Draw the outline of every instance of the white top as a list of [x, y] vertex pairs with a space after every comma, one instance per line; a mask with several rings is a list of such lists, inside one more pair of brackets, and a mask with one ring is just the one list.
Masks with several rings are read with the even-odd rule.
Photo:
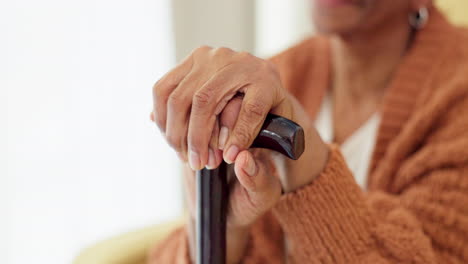
[[[376, 140], [377, 132], [381, 117], [380, 118], [380, 113], [376, 112], [357, 130], [341, 144], [340, 149], [349, 168], [353, 174], [357, 183], [364, 189], [366, 188], [367, 177], [372, 155]], [[315, 122], [316, 129], [324, 141], [330, 143], [332, 142], [334, 137], [333, 132], [333, 106], [331, 96], [325, 96]]]

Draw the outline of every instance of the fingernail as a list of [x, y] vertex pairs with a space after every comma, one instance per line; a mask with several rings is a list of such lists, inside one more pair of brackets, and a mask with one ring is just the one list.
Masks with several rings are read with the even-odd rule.
[[246, 156], [245, 168], [244, 170], [248, 175], [252, 177], [253, 176], [256, 174], [256, 170], [257, 170], [255, 162], [252, 158], [248, 158], [248, 156]]
[[231, 145], [224, 156], [224, 161], [225, 159], [226, 163], [231, 164], [233, 163], [239, 151], [239, 148], [237, 146], [233, 145]]
[[213, 150], [209, 149], [209, 155], [208, 164], [206, 166], [207, 169], [211, 169], [210, 170], [215, 168], [216, 164], [216, 158], [214, 153]]
[[189, 164], [193, 171], [194, 170], [198, 170], [200, 166], [200, 160], [199, 156], [196, 152], [192, 151], [190, 151], [189, 156]]
[[228, 136], [228, 128], [224, 126], [222, 126], [220, 130], [219, 136], [219, 140], [218, 145], [219, 145], [219, 149], [223, 150], [225, 146]]

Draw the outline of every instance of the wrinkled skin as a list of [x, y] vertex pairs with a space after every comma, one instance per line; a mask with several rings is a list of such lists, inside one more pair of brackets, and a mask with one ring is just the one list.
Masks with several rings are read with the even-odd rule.
[[[194, 50], [184, 61], [161, 78], [153, 87], [154, 107], [151, 117], [164, 134], [168, 142], [184, 162], [188, 161], [191, 169], [187, 168], [185, 185], [188, 199], [189, 210], [193, 220], [194, 196], [194, 170], [217, 167], [223, 159], [233, 165], [235, 176], [230, 182], [231, 188], [228, 219], [228, 263], [237, 263], [242, 256], [248, 237], [249, 226], [259, 217], [274, 206], [280, 197], [282, 190], [286, 193], [297, 189], [313, 181], [321, 172], [327, 161], [328, 149], [313, 126], [313, 122], [293, 96], [283, 87], [277, 70], [272, 63], [244, 52], [239, 52], [226, 48], [201, 47]], [[407, 48], [411, 30], [407, 22], [407, 16], [422, 7], [432, 4], [430, 0], [311, 0], [313, 22], [319, 32], [331, 35], [334, 58], [332, 87], [336, 113], [344, 113], [334, 116], [335, 142], [341, 142], [375, 111], [382, 94], [384, 82], [399, 62], [399, 57]], [[274, 113], [297, 122], [305, 129], [306, 150], [301, 159], [292, 161], [278, 157], [273, 159], [268, 151], [247, 151], [268, 113]], [[383, 50], [390, 55], [375, 61], [371, 60]], [[193, 237], [193, 226], [189, 226], [190, 234]], [[362, 90], [362, 87], [371, 87], [376, 89]], [[364, 106], [357, 110], [356, 105]]]

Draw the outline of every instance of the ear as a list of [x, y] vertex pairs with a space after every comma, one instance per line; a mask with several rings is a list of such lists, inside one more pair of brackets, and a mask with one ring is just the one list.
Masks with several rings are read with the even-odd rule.
[[431, 0], [410, 0], [410, 4], [411, 10], [416, 11], [423, 7], [428, 7], [432, 6], [433, 1]]

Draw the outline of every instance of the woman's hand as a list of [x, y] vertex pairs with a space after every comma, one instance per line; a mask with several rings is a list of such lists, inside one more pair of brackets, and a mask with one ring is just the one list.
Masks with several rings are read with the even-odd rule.
[[[252, 170], [248, 159], [249, 155], [246, 151], [257, 135], [268, 113], [273, 113], [294, 121], [302, 126], [305, 132], [305, 152], [299, 161], [284, 161], [283, 173], [278, 176], [284, 191], [292, 191], [312, 181], [323, 170], [328, 154], [328, 150], [315, 129], [311, 121], [299, 102], [282, 87], [279, 74], [272, 63], [244, 52], [236, 52], [227, 48], [200, 47], [181, 63], [156, 83], [153, 88], [154, 106], [152, 117], [164, 134], [169, 143], [184, 161], [188, 159], [192, 170], [198, 170], [204, 167], [215, 168], [221, 163], [222, 158], [231, 165], [235, 160], [244, 171]], [[233, 98], [242, 93], [241, 103], [235, 104]], [[233, 106], [230, 110], [225, 108], [230, 102]]]
[[[198, 170], [206, 166], [210, 168], [218, 166], [221, 161], [221, 153], [218, 149], [224, 149], [223, 153], [224, 159], [227, 163], [232, 163], [240, 152], [248, 148], [261, 128], [267, 113], [271, 112], [289, 119], [292, 117], [289, 102], [285, 100], [287, 93], [282, 87], [279, 75], [272, 63], [255, 57], [245, 52], [238, 53], [226, 48], [213, 49], [208, 47], [201, 47], [196, 50], [178, 66], [167, 74], [154, 85], [155, 119], [156, 123], [165, 134], [169, 143], [179, 154], [182, 159], [188, 159], [190, 165], [193, 170]], [[231, 132], [217, 126], [217, 117], [233, 97], [240, 93], [244, 95], [239, 115]], [[218, 143], [216, 139], [221, 139]]]
[[[239, 53], [226, 48], [213, 49], [208, 47], [202, 47], [197, 49], [185, 60], [156, 83], [153, 90], [154, 96], [154, 107], [153, 118], [166, 137], [167, 141], [178, 152], [183, 161], [188, 159], [192, 170], [198, 170], [204, 167], [213, 168], [218, 166], [223, 158], [228, 163], [236, 163], [234, 167], [236, 175], [244, 190], [258, 193], [262, 183], [268, 183], [270, 187], [275, 185], [275, 192], [280, 193], [281, 187], [287, 192], [309, 183], [320, 171], [325, 163], [328, 151], [315, 130], [311, 121], [299, 103], [282, 86], [279, 74], [273, 64], [244, 52]], [[247, 150], [257, 135], [266, 117], [270, 112], [295, 121], [304, 128], [306, 145], [303, 157], [298, 161], [281, 161], [286, 173], [280, 173], [274, 178], [279, 184], [270, 179], [279, 166], [265, 166], [271, 163], [266, 151], [257, 151], [255, 156]], [[257, 177], [258, 174], [265, 174], [265, 182], [262, 177]], [[264, 171], [258, 168], [264, 166]]]
[[[230, 190], [227, 225], [234, 228], [247, 227], [261, 215], [273, 206], [279, 198], [281, 194], [281, 184], [274, 165], [274, 161], [271, 156], [274, 155], [271, 151], [258, 149], [241, 151], [233, 165], [228, 167], [228, 182]], [[238, 98], [234, 98], [228, 104], [220, 117], [220, 123], [227, 127], [231, 128], [234, 124], [241, 105], [242, 99]], [[185, 184], [189, 211], [191, 216], [195, 216], [195, 174], [191, 169], [186, 166], [185, 176], [186, 174]]]
[[[156, 83], [153, 90], [155, 106], [151, 116], [165, 135], [166, 139], [184, 161], [188, 159], [192, 170], [198, 170], [204, 167], [215, 168], [220, 164], [223, 158], [228, 163], [235, 163], [233, 167], [235, 176], [230, 179], [230, 191], [228, 215], [228, 259], [237, 261], [245, 245], [246, 233], [252, 223], [275, 205], [281, 195], [281, 191], [289, 192], [309, 183], [321, 172], [328, 156], [328, 149], [322, 141], [302, 107], [282, 86], [279, 75], [273, 64], [246, 53], [238, 53], [226, 48], [214, 49], [207, 47], [201, 47], [195, 51], [178, 66]], [[257, 135], [266, 117], [270, 112], [294, 121], [304, 128], [306, 145], [304, 155], [297, 161], [291, 161], [266, 150], [247, 150]], [[195, 199], [194, 172], [186, 174], [187, 198], [192, 217]]]

